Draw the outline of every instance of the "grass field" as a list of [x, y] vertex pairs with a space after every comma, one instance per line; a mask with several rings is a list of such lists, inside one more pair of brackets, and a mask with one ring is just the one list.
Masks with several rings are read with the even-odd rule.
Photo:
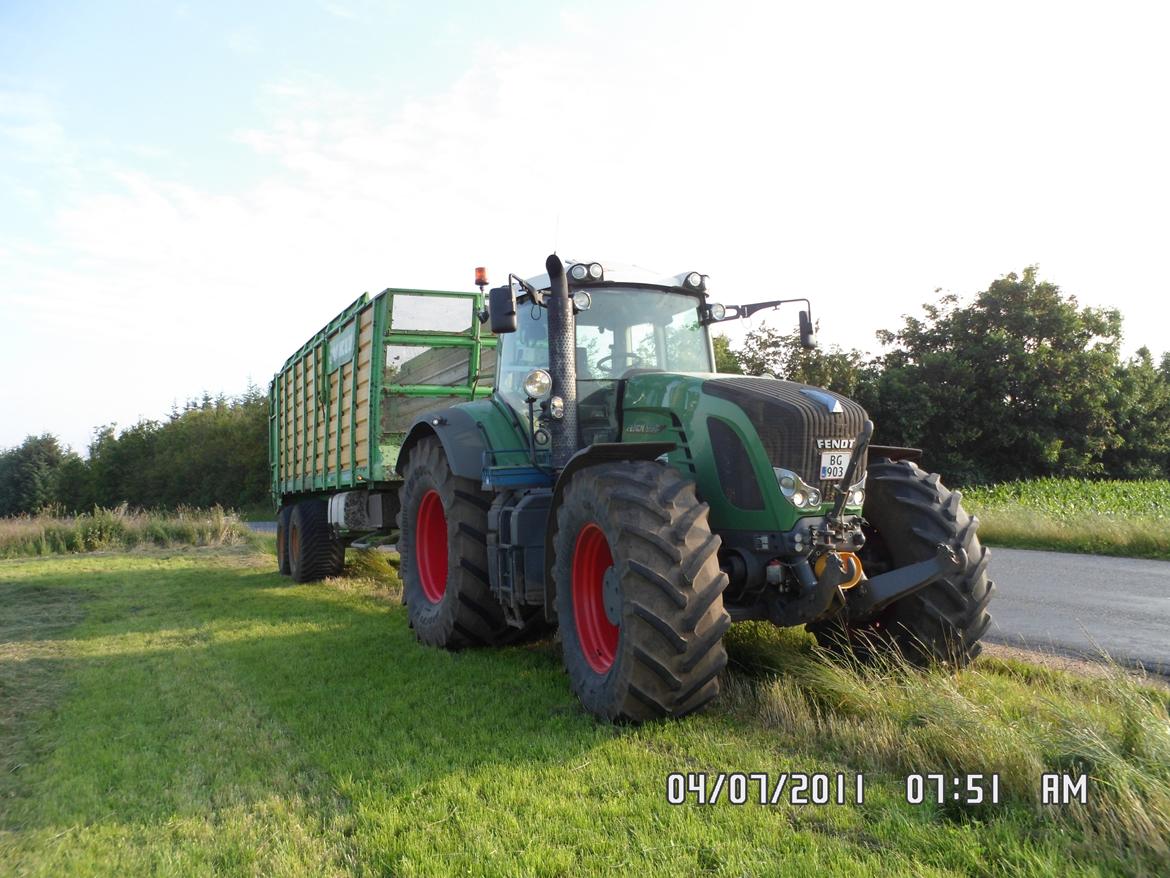
[[1170, 481], [1092, 481], [1077, 479], [1038, 479], [991, 486], [962, 489], [964, 506], [981, 518], [980, 537], [986, 544], [1137, 557], [1170, 559]]
[[[0, 875], [168, 874], [317, 875], [853, 874], [866, 875], [1166, 874], [1170, 828], [1170, 728], [1167, 691], [1119, 674], [1091, 680], [1016, 662], [986, 659], [956, 677], [888, 669], [862, 672], [824, 662], [802, 632], [743, 625], [729, 635], [732, 660], [723, 698], [704, 716], [638, 728], [604, 726], [583, 713], [568, 688], [555, 643], [453, 654], [417, 646], [408, 628], [394, 572], [382, 556], [351, 555], [350, 575], [313, 586], [293, 586], [250, 547], [52, 557], [0, 562]], [[671, 772], [735, 771], [865, 773], [865, 802], [859, 805], [667, 804], [666, 777]], [[1002, 805], [905, 804], [907, 772], [1000, 773]], [[1039, 805], [1040, 773], [1046, 770], [1089, 771], [1088, 804], [1062, 807]]]

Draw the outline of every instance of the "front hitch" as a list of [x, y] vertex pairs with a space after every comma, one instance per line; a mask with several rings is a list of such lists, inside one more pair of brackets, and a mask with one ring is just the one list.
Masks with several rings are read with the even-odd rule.
[[850, 624], [857, 624], [869, 620], [891, 604], [915, 593], [940, 579], [963, 570], [967, 564], [967, 554], [963, 548], [939, 543], [934, 557], [869, 579], [863, 579], [854, 587], [847, 591], [845, 613]]

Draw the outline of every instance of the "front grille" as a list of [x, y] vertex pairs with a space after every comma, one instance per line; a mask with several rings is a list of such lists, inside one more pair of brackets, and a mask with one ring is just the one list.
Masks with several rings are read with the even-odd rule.
[[706, 420], [721, 489], [728, 501], [737, 507], [747, 510], [758, 510], [764, 508], [763, 496], [746, 449], [741, 439], [728, 424], [717, 418], [712, 417]]
[[[858, 404], [840, 395], [794, 382], [752, 377], [722, 377], [704, 382], [703, 392], [733, 403], [741, 408], [758, 433], [766, 453], [773, 466], [786, 468], [797, 473], [810, 485], [818, 487], [828, 499], [840, 481], [818, 479], [821, 455], [816, 446], [817, 438], [857, 438], [867, 417], [865, 410]], [[833, 414], [823, 400], [827, 398], [837, 401], [842, 411]], [[864, 471], [865, 460], [861, 460], [854, 479], [859, 478]], [[816, 392], [811, 397], [802, 390]]]

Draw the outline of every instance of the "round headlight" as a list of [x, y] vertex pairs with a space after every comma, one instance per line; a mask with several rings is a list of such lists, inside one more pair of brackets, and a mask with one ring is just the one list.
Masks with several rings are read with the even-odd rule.
[[587, 311], [591, 306], [591, 296], [585, 289], [580, 289], [573, 292], [571, 297], [574, 308], [579, 312]]
[[696, 288], [700, 286], [702, 282], [702, 276], [697, 272], [690, 272], [686, 278], [686, 283], [691, 286]]
[[564, 400], [558, 396], [553, 396], [549, 402], [549, 414], [555, 419], [562, 419], [565, 413]]
[[791, 500], [796, 507], [804, 507], [806, 498], [804, 492], [797, 491], [792, 494]]
[[710, 305], [710, 315], [713, 320], [718, 321], [723, 320], [726, 315], [726, 307], [718, 303]]
[[864, 504], [864, 499], [865, 495], [863, 489], [858, 489], [852, 492], [850, 500], [852, 505], [861, 506]]
[[550, 374], [546, 371], [542, 369], [535, 369], [526, 375], [523, 382], [523, 389], [528, 398], [535, 399], [543, 396], [551, 390], [552, 380]]
[[593, 263], [588, 266], [588, 271], [591, 278], [597, 280], [602, 278], [603, 274], [603, 267], [598, 263]]
[[570, 276], [576, 280], [584, 280], [588, 274], [589, 270], [587, 266], [583, 264], [574, 264], [570, 270]]
[[822, 499], [821, 494], [817, 489], [812, 489], [808, 492], [807, 505], [811, 507], [820, 505]]
[[795, 480], [790, 476], [782, 476], [779, 481], [780, 487], [786, 490], [793, 490], [795, 487]]

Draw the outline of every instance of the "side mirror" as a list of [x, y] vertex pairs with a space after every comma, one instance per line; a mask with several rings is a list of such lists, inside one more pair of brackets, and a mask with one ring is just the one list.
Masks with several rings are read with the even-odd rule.
[[510, 283], [504, 286], [493, 288], [489, 291], [489, 299], [488, 308], [491, 332], [495, 334], [511, 333], [517, 331], [517, 310], [515, 294]]
[[799, 325], [801, 345], [803, 349], [810, 350], [815, 349], [817, 345], [816, 340], [816, 333], [808, 311], [802, 310], [799, 314]]

